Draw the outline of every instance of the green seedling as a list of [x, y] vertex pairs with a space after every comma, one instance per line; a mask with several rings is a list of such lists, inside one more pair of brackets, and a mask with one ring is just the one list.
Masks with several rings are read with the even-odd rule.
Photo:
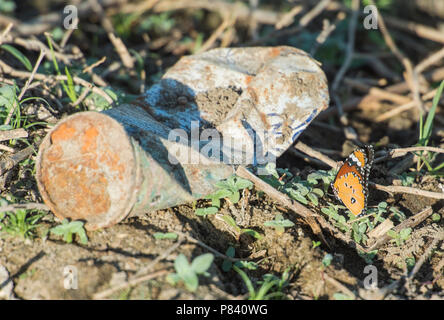
[[333, 298], [336, 300], [354, 300], [354, 298], [349, 296], [349, 295], [342, 293], [338, 292], [333, 294]]
[[236, 234], [246, 234], [256, 239], [260, 240], [263, 237], [258, 232], [252, 229], [246, 229], [238, 227], [235, 221], [231, 216], [227, 215], [223, 215], [222, 218], [231, 228], [233, 228]]
[[325, 214], [329, 217], [334, 220], [335, 224], [336, 228], [337, 227], [344, 232], [349, 232], [350, 228], [347, 224], [346, 220], [344, 216], [339, 214], [338, 211], [340, 209], [345, 209], [345, 207], [341, 205], [338, 205], [329, 203], [327, 204], [330, 206], [321, 208], [321, 212]]
[[366, 252], [359, 250], [357, 251], [359, 256], [364, 259], [364, 261], [368, 264], [372, 264], [373, 262], [373, 260], [376, 256], [378, 252], [378, 250], [373, 250], [369, 252]]
[[186, 288], [191, 292], [195, 292], [198, 287], [199, 283], [198, 275], [210, 276], [207, 271], [210, 267], [214, 259], [214, 254], [209, 253], [198, 256], [190, 264], [184, 254], [179, 254], [174, 263], [174, 267], [176, 272], [168, 275], [167, 280], [170, 284], [175, 285], [180, 282], [184, 283]]
[[318, 181], [321, 180], [323, 184], [323, 189], [324, 193], [327, 193], [331, 183], [335, 178], [337, 173], [337, 169], [332, 169], [328, 171], [323, 170], [319, 170], [309, 174], [307, 177], [307, 181], [312, 185], [316, 185], [320, 182]]
[[22, 63], [29, 72], [32, 71], [32, 65], [28, 58], [24, 55], [19, 50], [12, 46], [7, 44], [4, 44], [0, 46], [0, 48], [1, 48], [13, 55], [14, 57]]
[[[256, 270], [258, 267], [257, 263], [252, 261], [246, 261], [242, 260], [234, 262], [234, 263], [230, 260], [226, 259], [224, 259], [222, 266], [222, 270], [226, 272], [230, 271], [234, 265], [238, 268], [242, 268], [250, 270]], [[225, 254], [227, 257], [234, 258], [235, 252], [235, 248], [231, 246], [230, 245]]]
[[[65, 65], [65, 73], [67, 80], [66, 82], [63, 80], [60, 81], [65, 92], [71, 101], [72, 102], [73, 102], [77, 101], [77, 95], [72, 77], [67, 67]], [[49, 34], [46, 35], [46, 36], [51, 55], [52, 57], [54, 68], [58, 76], [62, 75], [56, 58], [55, 55], [53, 47], [52, 40]]]
[[[222, 270], [225, 272], [227, 272], [231, 270], [233, 263], [232, 261], [225, 259], [224, 260], [222, 264]], [[225, 253], [226, 256], [232, 258], [234, 258], [235, 254], [235, 249], [233, 246], [229, 246]]]
[[224, 181], [217, 182], [215, 185], [218, 189], [217, 191], [212, 194], [205, 197], [204, 199], [211, 200], [211, 206], [204, 208], [199, 208], [195, 210], [196, 215], [205, 216], [217, 213], [221, 205], [221, 199], [229, 199], [233, 204], [237, 203], [240, 199], [240, 191], [244, 189], [251, 189], [254, 184], [250, 181], [233, 175]]
[[294, 223], [286, 218], [285, 220], [281, 214], [277, 214], [274, 220], [264, 222], [264, 226], [270, 227], [274, 227], [277, 233], [280, 234], [284, 233], [286, 227], [290, 227], [294, 226]]
[[323, 257], [322, 262], [323, 266], [326, 267], [330, 266], [333, 259], [333, 255], [332, 255], [328, 253], [329, 254], [327, 254]]
[[178, 235], [176, 233], [172, 232], [165, 233], [159, 232], [155, 233], [154, 232], [153, 237], [156, 239], [162, 240], [165, 239], [169, 239], [174, 240], [178, 238]]
[[321, 245], [321, 241], [316, 241], [312, 240], [312, 249], [314, 249], [320, 246]]
[[[324, 192], [322, 189], [315, 187], [307, 181], [303, 181], [300, 177], [295, 177], [291, 182], [289, 187], [285, 188], [286, 193], [292, 198], [304, 204], [308, 204], [309, 200], [313, 205], [317, 206], [319, 202], [318, 198], [324, 196]], [[316, 180], [311, 179], [315, 182]]]
[[244, 271], [237, 266], [233, 266], [233, 268], [240, 276], [244, 282], [246, 286], [249, 293], [249, 300], [262, 300], [277, 299], [281, 299], [285, 297], [284, 293], [281, 292], [282, 288], [287, 285], [288, 278], [283, 279], [288, 276], [288, 272], [283, 274], [281, 279], [273, 275], [264, 275], [263, 281], [258, 282], [262, 285], [256, 290], [252, 282]]
[[401, 181], [402, 186], [410, 186], [414, 183], [415, 179], [415, 178], [417, 174], [412, 172], [404, 172], [400, 175], [398, 175], [398, 177]]
[[[433, 126], [433, 122], [438, 104], [442, 94], [444, 87], [444, 79], [440, 85], [433, 99], [432, 105], [424, 123], [424, 116], [422, 112], [420, 112], [419, 123], [419, 139], [417, 145], [422, 146], [427, 146], [431, 137], [432, 133]], [[425, 164], [429, 172], [435, 173], [439, 170], [444, 167], [444, 162], [434, 168], [429, 164], [436, 158], [436, 154], [427, 160], [427, 154], [430, 154], [430, 152], [419, 152], [415, 154], [419, 157], [417, 165], [417, 171], [419, 172], [422, 165], [421, 161]]]
[[15, 236], [19, 236], [23, 238], [30, 238], [34, 237], [33, 231], [38, 225], [37, 223], [40, 218], [46, 214], [44, 213], [30, 215], [26, 209], [18, 209], [15, 213], [11, 212], [4, 212], [0, 213], [0, 230], [5, 231], [10, 234]]
[[410, 237], [412, 230], [412, 228], [404, 228], [406, 229], [402, 229], [399, 233], [393, 230], [389, 230], [387, 233], [392, 239], [391, 241], [395, 243], [396, 243], [397, 246], [399, 246], [403, 245], [406, 240]]
[[439, 222], [441, 219], [441, 215], [438, 213], [433, 213], [432, 216], [432, 221], [435, 222]]
[[73, 235], [77, 235], [79, 237], [81, 244], [87, 244], [88, 240], [84, 227], [84, 223], [81, 221], [69, 221], [68, 219], [64, 219], [61, 224], [50, 229], [49, 228], [49, 232], [59, 236], [63, 236], [63, 240], [67, 243], [72, 243]]
[[8, 0], [0, 0], [0, 12], [9, 13], [13, 13], [16, 8], [16, 5], [14, 1]]
[[404, 221], [406, 218], [405, 214], [397, 208], [395, 207], [390, 207], [389, 211], [393, 214], [393, 218], [394, 217], [400, 222]]
[[406, 264], [408, 271], [411, 271], [414, 267], [416, 263], [416, 261], [414, 257], [409, 257], [405, 259]]

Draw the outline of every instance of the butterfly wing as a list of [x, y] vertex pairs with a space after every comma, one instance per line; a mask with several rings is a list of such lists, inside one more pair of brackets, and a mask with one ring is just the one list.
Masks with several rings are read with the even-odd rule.
[[336, 197], [343, 202], [343, 203], [353, 214], [357, 216], [363, 213], [366, 207], [366, 191], [364, 181], [364, 177], [360, 171], [355, 165], [350, 165], [349, 161], [346, 161], [341, 167], [332, 185], [332, 188], [334, 192]]

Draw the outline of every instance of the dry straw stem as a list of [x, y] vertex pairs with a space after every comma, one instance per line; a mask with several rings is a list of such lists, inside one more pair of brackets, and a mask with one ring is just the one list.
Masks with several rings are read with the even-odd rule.
[[[382, 122], [391, 118], [401, 113], [412, 109], [416, 106], [416, 102], [415, 101], [411, 101], [407, 103], [397, 107], [378, 116], [373, 120], [376, 122]], [[427, 101], [432, 99], [435, 95], [438, 89], [437, 88], [428, 92], [421, 97], [422, 101]]]
[[406, 31], [410, 32], [421, 38], [425, 38], [426, 39], [444, 44], [444, 35], [442, 32], [427, 26], [418, 23], [407, 21], [397, 18], [389, 16], [385, 17], [387, 24], [393, 27]]
[[24, 210], [22, 209], [29, 210], [35, 210], [50, 211], [50, 210], [45, 204], [39, 203], [28, 203], [24, 204], [13, 204], [5, 206], [0, 207], [0, 212], [7, 212], [7, 211], [11, 212], [15, 212], [18, 210]]
[[12, 139], [27, 138], [28, 136], [28, 134], [26, 130], [22, 128], [20, 128], [16, 129], [8, 130], [4, 131], [0, 131], [0, 141], [10, 140]]
[[3, 156], [3, 157], [0, 161], [0, 176], [4, 175], [5, 173], [14, 167], [20, 162], [32, 155], [35, 151], [35, 148], [32, 144], [24, 149], [12, 154], [12, 155]]
[[[321, 0], [309, 11], [299, 20], [299, 24], [293, 27], [287, 28], [285, 29], [275, 30], [269, 34], [260, 38], [247, 42], [247, 45], [255, 45], [262, 44], [267, 41], [274, 38], [279, 37], [283, 37], [292, 35], [302, 30], [328, 6], [331, 0]], [[278, 21], [278, 19], [275, 20]]]

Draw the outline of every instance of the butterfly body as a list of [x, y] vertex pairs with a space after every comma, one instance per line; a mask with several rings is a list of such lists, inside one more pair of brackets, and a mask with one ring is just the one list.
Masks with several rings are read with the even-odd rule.
[[368, 184], [368, 179], [374, 155], [373, 147], [370, 145], [363, 149], [357, 149], [351, 154], [349, 156], [340, 168], [334, 180], [331, 185], [336, 198], [342, 202], [355, 216], [359, 216], [365, 213], [367, 206]]

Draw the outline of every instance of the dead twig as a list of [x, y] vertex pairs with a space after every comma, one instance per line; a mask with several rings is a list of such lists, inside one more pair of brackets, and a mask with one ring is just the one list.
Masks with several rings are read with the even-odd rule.
[[[405, 220], [396, 226], [391, 229], [397, 233], [406, 228], [414, 228], [426, 219], [433, 213], [433, 209], [430, 207], [428, 207], [423, 210]], [[368, 251], [372, 251], [380, 247], [391, 239], [392, 239], [386, 232], [384, 235], [376, 239], [375, 242], [370, 244]]]
[[383, 191], [389, 193], [403, 193], [416, 195], [435, 199], [444, 199], [444, 193], [440, 192], [435, 192], [427, 191], [415, 188], [400, 186], [385, 186], [373, 183], [374, 182], [369, 182], [369, 185], [375, 188], [375, 189]]
[[24, 210], [22, 209], [29, 210], [35, 210], [50, 211], [49, 207], [42, 203], [26, 203], [24, 204], [12, 204], [5, 206], [1, 206], [0, 208], [0, 212], [15, 212], [18, 210]]
[[24, 149], [13, 154], [9, 156], [4, 156], [0, 161], [0, 176], [4, 175], [5, 173], [14, 167], [20, 162], [27, 158], [35, 152], [35, 148], [32, 144]]
[[20, 129], [5, 130], [7, 131], [0, 131], [0, 141], [2, 141], [14, 139], [24, 138], [28, 137], [28, 134], [26, 130], [22, 128], [18, 128]]

